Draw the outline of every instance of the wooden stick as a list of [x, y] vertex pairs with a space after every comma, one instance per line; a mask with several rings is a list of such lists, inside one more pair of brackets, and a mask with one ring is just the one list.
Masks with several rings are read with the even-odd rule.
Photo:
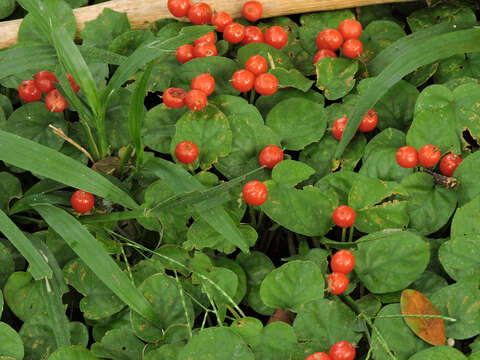
[[[74, 11], [77, 22], [77, 29], [79, 33], [84, 27], [86, 22], [93, 20], [102, 12], [105, 7], [120, 12], [126, 12], [129, 20], [133, 29], [142, 29], [146, 28], [153, 22], [160, 19], [172, 17], [167, 8], [167, 0], [113, 0], [99, 4], [76, 9]], [[265, 18], [283, 15], [348, 8], [378, 4], [392, 3], [397, 2], [409, 2], [417, 0], [261, 0], [264, 8], [263, 17]], [[17, 34], [22, 19], [9, 21], [0, 22], [0, 49], [12, 46], [17, 42]], [[235, 18], [241, 17], [243, 0], [203, 0], [211, 5], [214, 10], [219, 11], [225, 11], [231, 14]]]

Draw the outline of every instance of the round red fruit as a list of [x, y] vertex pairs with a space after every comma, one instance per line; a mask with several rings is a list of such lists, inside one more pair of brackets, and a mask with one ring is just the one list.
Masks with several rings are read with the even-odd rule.
[[463, 160], [459, 155], [454, 154], [450, 153], [443, 157], [440, 163], [440, 169], [443, 175], [450, 177], [452, 176], [456, 169]]
[[265, 73], [260, 75], [255, 78], [254, 87], [256, 92], [262, 95], [271, 95], [275, 93], [278, 89], [278, 79], [274, 75], [267, 73]]
[[343, 50], [344, 55], [350, 58], [355, 58], [359, 56], [363, 51], [363, 45], [360, 40], [356, 39], [349, 39], [344, 42], [344, 43], [342, 47], [342, 52]]
[[315, 54], [314, 59], [314, 64], [315, 64], [321, 59], [327, 57], [337, 57], [337, 54], [333, 51], [329, 49], [321, 49]]
[[376, 126], [378, 122], [378, 117], [377, 113], [373, 110], [369, 110], [362, 120], [358, 128], [359, 132], [369, 132], [373, 130]]
[[195, 58], [194, 51], [194, 46], [190, 44], [186, 44], [179, 46], [176, 50], [176, 56], [177, 60], [183, 64]]
[[206, 34], [199, 38], [194, 41], [194, 45], [198, 45], [204, 43], [210, 43], [214, 44], [215, 42], [216, 41], [214, 32], [210, 32]]
[[188, 0], [168, 0], [167, 5], [168, 9], [173, 16], [178, 17], [185, 17], [187, 14], [189, 10], [190, 6], [190, 1]]
[[43, 93], [46, 93], [54, 89], [55, 89], [55, 82], [59, 82], [58, 81], [54, 74], [49, 71], [39, 71], [34, 77], [35, 86]]
[[237, 91], [242, 92], [247, 92], [251, 90], [253, 88], [255, 80], [255, 75], [251, 72], [247, 70], [243, 69], [242, 69], [235, 72], [232, 77], [232, 85]]
[[257, 1], [247, 1], [243, 6], [242, 10], [244, 18], [248, 20], [249, 21], [254, 22], [260, 19], [262, 15], [263, 11], [263, 7], [261, 3]]
[[67, 75], [67, 77], [68, 79], [71, 87], [74, 92], [77, 93], [80, 89], [80, 87], [76, 82], [73, 77], [69, 72]]
[[343, 37], [339, 31], [335, 29], [326, 28], [317, 35], [316, 42], [318, 49], [329, 49], [335, 51], [341, 47], [343, 42]]
[[336, 225], [342, 228], [346, 228], [351, 227], [354, 223], [356, 218], [356, 214], [354, 210], [350, 207], [347, 205], [343, 205], [338, 207], [334, 210], [334, 211], [332, 215], [332, 219]]
[[355, 257], [350, 251], [346, 250], [340, 250], [333, 255], [330, 264], [332, 271], [341, 273], [346, 274], [350, 273], [353, 269], [355, 264]]
[[233, 22], [233, 19], [228, 13], [224, 12], [218, 12], [213, 15], [212, 20], [212, 26], [216, 26], [216, 30], [219, 32], [223, 32], [225, 27]]
[[172, 108], [180, 108], [184, 106], [185, 106], [185, 99], [187, 94], [186, 90], [179, 88], [168, 88], [164, 91], [163, 96], [163, 102], [167, 107]]
[[264, 41], [264, 36], [261, 30], [256, 26], [247, 26], [245, 29], [245, 36], [242, 42], [242, 45], [246, 45], [250, 43], [263, 43]]
[[211, 6], [205, 3], [201, 2], [200, 3], [196, 3], [190, 6], [190, 7], [187, 14], [189, 19], [193, 24], [198, 25], [207, 24], [211, 22], [212, 16], [212, 11]]
[[398, 164], [402, 167], [407, 168], [412, 168], [418, 165], [418, 153], [416, 149], [414, 147], [410, 146], [404, 146], [400, 148], [399, 148], [396, 153], [396, 160]]
[[439, 149], [434, 145], [428, 144], [430, 145], [425, 145], [419, 150], [418, 155], [418, 159], [420, 164], [425, 167], [432, 167], [436, 165], [440, 161], [441, 153]]
[[263, 56], [259, 55], [256, 55], [252, 56], [247, 60], [245, 65], [245, 69], [251, 72], [256, 76], [260, 75], [266, 72], [268, 68], [268, 64], [266, 60]]
[[91, 193], [81, 190], [77, 190], [72, 196], [70, 200], [73, 209], [79, 213], [84, 213], [88, 212], [93, 209], [94, 205], [94, 197]]
[[188, 141], [182, 141], [177, 144], [175, 148], [175, 156], [179, 162], [186, 164], [190, 164], [192, 163], [198, 158], [199, 152], [198, 148], [194, 142]]
[[195, 111], [199, 111], [203, 109], [207, 104], [207, 96], [204, 92], [200, 90], [192, 89], [187, 94], [185, 98], [185, 103], [191, 110]]
[[341, 341], [336, 343], [330, 348], [329, 355], [330, 356], [332, 360], [354, 360], [356, 355], [356, 351], [354, 346], [349, 342], [345, 341]]
[[354, 19], [344, 19], [340, 24], [338, 29], [339, 31], [342, 35], [344, 40], [353, 39], [358, 39], [362, 33], [362, 27], [361, 23]]
[[26, 102], [33, 102], [38, 101], [40, 100], [42, 96], [42, 92], [36, 87], [34, 81], [32, 80], [25, 80], [20, 84], [18, 89], [19, 95], [22, 100]]
[[191, 84], [191, 88], [194, 89], [203, 91], [207, 96], [211, 95], [213, 92], [215, 88], [215, 80], [209, 73], [205, 73], [199, 75], [192, 80]]
[[193, 53], [195, 58], [199, 58], [213, 56], [217, 56], [217, 49], [215, 45], [216, 44], [208, 43], [203, 43], [194, 47]]
[[336, 119], [332, 126], [332, 134], [336, 139], [340, 141], [343, 135], [344, 130], [348, 121], [348, 117], [342, 117], [340, 118]]
[[272, 26], [265, 31], [264, 36], [264, 42], [271, 46], [278, 49], [281, 49], [287, 44], [288, 40], [288, 33], [280, 26]]
[[242, 192], [243, 197], [246, 202], [251, 205], [255, 206], [259, 206], [263, 204], [267, 200], [268, 196], [268, 191], [266, 187], [263, 182], [254, 180], [249, 182], [244, 185]]
[[243, 39], [244, 41], [245, 35], [245, 28], [242, 24], [233, 22], [235, 23], [227, 25], [224, 30], [223, 35], [224, 40], [228, 41], [229, 43], [236, 44], [242, 42]]
[[323, 352], [318, 352], [314, 353], [305, 358], [305, 360], [331, 360], [330, 356], [327, 354]]
[[272, 169], [280, 162], [284, 159], [284, 155], [282, 149], [277, 146], [273, 145], [269, 145], [264, 148], [260, 153], [259, 158], [259, 163], [263, 166], [268, 167], [266, 168]]
[[336, 295], [342, 294], [348, 288], [349, 284], [349, 281], [348, 276], [342, 273], [334, 272], [330, 274], [329, 274], [327, 278], [328, 290], [331, 294]]
[[52, 90], [46, 94], [45, 99], [45, 104], [49, 111], [54, 112], [60, 112], [64, 111], [68, 104], [67, 100], [63, 97], [57, 89]]

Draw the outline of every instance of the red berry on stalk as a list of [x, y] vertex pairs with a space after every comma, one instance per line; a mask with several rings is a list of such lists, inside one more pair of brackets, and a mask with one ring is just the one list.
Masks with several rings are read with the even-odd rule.
[[263, 7], [261, 3], [257, 1], [247, 1], [243, 6], [242, 11], [244, 18], [248, 20], [249, 21], [254, 22], [261, 18], [261, 16], [263, 12]]
[[67, 75], [67, 77], [68, 79], [71, 87], [74, 92], [76, 93], [80, 90], [80, 86], [76, 83], [73, 77], [69, 72]]
[[349, 285], [349, 280], [347, 276], [347, 275], [338, 272], [334, 272], [330, 274], [329, 274], [327, 278], [328, 290], [331, 294], [336, 295], [342, 294], [348, 287]]
[[284, 159], [284, 155], [282, 149], [277, 146], [273, 145], [269, 145], [264, 148], [260, 153], [259, 158], [259, 163], [263, 166], [268, 167], [266, 168], [272, 169], [280, 162]]
[[192, 89], [187, 94], [185, 98], [185, 103], [191, 110], [195, 111], [199, 111], [203, 109], [207, 104], [207, 96], [204, 92], [200, 90]]
[[373, 110], [369, 110], [362, 120], [358, 128], [359, 132], [369, 132], [373, 130], [376, 126], [378, 122], [378, 117], [377, 113]]
[[163, 102], [167, 107], [172, 108], [180, 108], [184, 106], [185, 106], [185, 98], [187, 94], [186, 90], [179, 88], [168, 88], [164, 91], [163, 96]]
[[330, 262], [330, 266], [333, 272], [337, 272], [341, 273], [346, 274], [350, 273], [353, 269], [355, 264], [355, 257], [350, 251], [346, 250], [340, 250], [334, 254]]
[[245, 69], [251, 72], [255, 75], [257, 76], [262, 74], [266, 72], [268, 68], [268, 64], [266, 59], [263, 56], [259, 55], [255, 55], [253, 56], [252, 56], [247, 60], [245, 65]]
[[210, 23], [212, 18], [212, 11], [211, 6], [205, 3], [201, 2], [200, 3], [196, 3], [190, 6], [190, 7], [187, 14], [189, 19], [193, 24], [197, 25], [201, 25]]
[[194, 41], [194, 45], [198, 45], [204, 43], [210, 43], [214, 44], [216, 39], [215, 36], [214, 32], [210, 32], [206, 34], [199, 38]]
[[261, 74], [255, 78], [254, 87], [256, 92], [262, 95], [271, 95], [275, 93], [278, 89], [278, 79], [273, 74], [266, 73], [262, 74]]
[[332, 219], [336, 225], [342, 228], [346, 228], [351, 227], [354, 223], [356, 218], [356, 214], [354, 210], [350, 207], [347, 205], [343, 205], [338, 207], [334, 210], [334, 211], [332, 215]]
[[320, 49], [316, 54], [314, 57], [314, 64], [315, 64], [321, 59], [327, 57], [337, 57], [337, 54], [333, 51], [329, 49]]
[[336, 343], [330, 348], [329, 355], [332, 360], [354, 360], [356, 355], [356, 351], [354, 346], [349, 342], [345, 341], [341, 341]]
[[245, 28], [242, 24], [233, 22], [235, 23], [233, 23], [228, 25], [224, 28], [223, 35], [224, 40], [228, 41], [229, 43], [236, 44], [242, 42], [242, 41], [245, 37]]
[[440, 171], [441, 171], [443, 175], [450, 177], [452, 176], [456, 169], [463, 160], [459, 155], [454, 154], [450, 153], [443, 157], [440, 163]]
[[318, 352], [314, 353], [305, 358], [305, 360], [331, 360], [330, 356], [327, 354], [323, 352]]
[[245, 29], [245, 36], [242, 42], [242, 45], [246, 45], [250, 43], [263, 43], [264, 41], [264, 36], [261, 30], [261, 29], [256, 26], [247, 26]]
[[198, 158], [199, 152], [198, 148], [194, 142], [190, 141], [182, 141], [177, 144], [175, 148], [175, 156], [177, 160], [185, 164], [189, 164], [192, 163]]
[[232, 77], [232, 86], [238, 91], [243, 92], [247, 92], [251, 90], [253, 88], [255, 80], [255, 75], [251, 72], [247, 70], [243, 69], [242, 69], [235, 72]]
[[176, 17], [185, 17], [187, 14], [189, 10], [190, 6], [190, 1], [188, 0], [168, 0], [167, 5], [167, 7], [171, 14]]
[[68, 104], [67, 100], [65, 99], [57, 89], [53, 89], [46, 94], [45, 99], [45, 104], [49, 111], [54, 112], [60, 112], [64, 111]]
[[340, 24], [338, 29], [339, 31], [342, 35], [344, 40], [353, 39], [358, 39], [362, 33], [362, 27], [361, 23], [354, 19], [344, 19]]
[[224, 12], [218, 12], [213, 15], [212, 20], [212, 25], [217, 27], [216, 31], [221, 32], [223, 32], [225, 27], [230, 24], [233, 23], [233, 19], [228, 13]]
[[217, 56], [217, 49], [215, 45], [216, 44], [208, 43], [203, 43], [194, 47], [193, 53], [195, 58], [199, 58], [213, 56]]
[[267, 188], [262, 181], [253, 180], [245, 184], [242, 191], [242, 195], [245, 201], [249, 204], [255, 206], [259, 206], [263, 204], [267, 200], [268, 196], [268, 192]]
[[77, 190], [71, 197], [70, 201], [73, 208], [73, 209], [79, 213], [85, 213], [91, 211], [94, 206], [94, 197], [91, 193], [81, 190]]
[[440, 161], [441, 153], [439, 149], [434, 145], [428, 144], [430, 145], [425, 145], [419, 150], [418, 155], [418, 159], [420, 164], [425, 167], [432, 167], [436, 165]]
[[344, 130], [348, 121], [348, 117], [342, 117], [340, 118], [336, 119], [332, 126], [332, 134], [336, 139], [340, 141], [343, 135]]
[[39, 72], [35, 74], [34, 79], [35, 85], [42, 93], [46, 93], [54, 89], [55, 89], [55, 82], [59, 82], [58, 81], [54, 74], [49, 71], [39, 71]]
[[205, 73], [199, 75], [192, 80], [191, 84], [191, 88], [194, 89], [203, 91], [207, 96], [211, 95], [213, 92], [215, 88], [215, 80], [209, 73]]
[[287, 44], [288, 40], [288, 33], [280, 26], [272, 26], [265, 31], [264, 36], [264, 42], [271, 46], [278, 49], [281, 49]]
[[356, 39], [349, 39], [344, 42], [344, 43], [342, 47], [342, 52], [343, 50], [344, 55], [350, 58], [355, 58], [359, 56], [363, 51], [363, 45], [360, 40]]
[[190, 44], [186, 44], [179, 46], [176, 50], [176, 56], [177, 60], [183, 64], [195, 58], [194, 51], [194, 46]]
[[402, 167], [407, 168], [412, 168], [418, 165], [418, 155], [417, 151], [414, 147], [410, 146], [404, 146], [400, 148], [399, 148], [396, 153], [396, 160], [398, 164]]
[[36, 87], [34, 81], [32, 80], [25, 80], [20, 84], [18, 89], [19, 95], [22, 100], [26, 102], [33, 102], [38, 101], [40, 100], [42, 96], [42, 92]]
[[317, 35], [316, 42], [318, 49], [329, 49], [333, 51], [339, 49], [343, 42], [343, 37], [339, 31], [335, 29], [326, 28]]

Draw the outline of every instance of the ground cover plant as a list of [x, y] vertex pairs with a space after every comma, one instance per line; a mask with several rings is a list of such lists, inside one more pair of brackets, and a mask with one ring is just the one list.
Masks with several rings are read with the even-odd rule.
[[244, 18], [238, 19], [198, 1], [170, 0], [167, 7], [178, 19], [161, 19], [145, 30], [132, 30], [125, 14], [106, 9], [80, 32], [80, 40], [75, 41], [76, 25], [72, 7], [89, 5], [87, 0], [2, 0], [0, 18], [25, 17], [18, 34], [19, 44], [0, 52], [0, 233], [0, 359], [62, 359], [169, 360], [238, 359], [379, 360], [480, 359], [480, 151], [480, 48], [479, 5], [474, 1], [435, 1], [367, 7], [262, 19], [262, 4], [250, 1], [244, 4]]

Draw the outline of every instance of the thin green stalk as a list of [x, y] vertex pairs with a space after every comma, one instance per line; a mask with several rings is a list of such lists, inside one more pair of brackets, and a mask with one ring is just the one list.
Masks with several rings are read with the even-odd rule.
[[348, 242], [352, 242], [353, 240], [354, 228], [352, 225], [349, 230], [349, 238]]
[[386, 315], [376, 316], [372, 318], [374, 319], [378, 319], [399, 318], [424, 318], [428, 319], [431, 318], [435, 318], [442, 319], [446, 321], [455, 322], [457, 321], [457, 319], [440, 315], [420, 315], [422, 314], [414, 315], [407, 315], [399, 314], [397, 315]]
[[98, 147], [94, 139], [94, 137], [90, 127], [85, 119], [81, 118], [80, 119], [80, 123], [82, 126], [86, 137], [88, 142], [88, 146], [91, 154], [94, 159], [98, 161], [99, 159], [100, 161], [100, 155]]
[[127, 270], [129, 277], [134, 285], [134, 282], [135, 284], [133, 277], [131, 269], [125, 252], [122, 244], [120, 244], [120, 248], [124, 261], [126, 265]]
[[342, 228], [341, 242], [344, 243], [346, 240], [346, 233], [347, 229], [346, 228]]
[[231, 306], [227, 304], [226, 306], [229, 311], [234, 315], [235, 319], [240, 319], [241, 317]]
[[131, 156], [132, 153], [134, 149], [132, 145], [130, 143], [127, 148], [122, 155], [121, 159], [120, 157], [120, 162], [117, 168], [117, 172], [120, 176], [122, 174], [123, 170], [124, 167], [126, 163]]
[[192, 335], [192, 330], [193, 324], [190, 323], [190, 320], [188, 314], [187, 306], [185, 300], [184, 291], [183, 293], [183, 288], [178, 277], [177, 271], [175, 269], [174, 271], [175, 279], [178, 285], [178, 287], [180, 294], [181, 299], [183, 308], [185, 313], [185, 315], [187, 322], [188, 328], [189, 338], [192, 338], [193, 334]]
[[108, 144], [106, 130], [106, 123], [105, 118], [106, 114], [106, 110], [104, 106], [102, 106], [101, 111], [97, 114], [95, 116], [96, 132], [100, 155], [100, 160], [106, 157], [108, 153]]
[[255, 104], [254, 103], [256, 93], [254, 89], [252, 89], [250, 93], [249, 103], [251, 104]]
[[374, 325], [371, 320], [366, 314], [362, 313], [361, 315], [360, 313], [360, 317], [364, 318], [367, 323], [370, 327], [377, 337], [379, 342], [390, 357], [393, 360], [398, 360], [398, 359], [391, 351], [386, 341], [381, 334], [378, 329]]
[[207, 290], [205, 286], [203, 284], [203, 289], [207, 296], [212, 307], [214, 313], [216, 317], [218, 325], [221, 327], [223, 327], [223, 323], [220, 318], [218, 313], [218, 309], [217, 309], [215, 304], [210, 294]]

